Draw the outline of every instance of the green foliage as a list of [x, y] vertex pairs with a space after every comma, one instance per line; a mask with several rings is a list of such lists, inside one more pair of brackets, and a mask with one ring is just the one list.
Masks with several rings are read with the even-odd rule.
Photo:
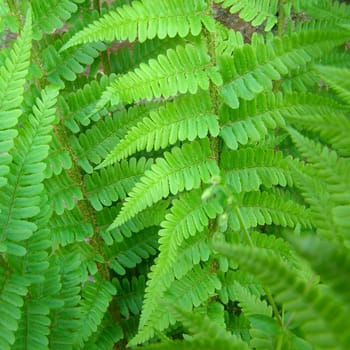
[[0, 1], [0, 328], [0, 349], [60, 350], [132, 348], [161, 349], [242, 349], [273, 350], [350, 349], [350, 295], [348, 289], [350, 262], [350, 140], [350, 92], [349, 27], [350, 5], [334, 0], [172, 0], [98, 1], [92, 0]]

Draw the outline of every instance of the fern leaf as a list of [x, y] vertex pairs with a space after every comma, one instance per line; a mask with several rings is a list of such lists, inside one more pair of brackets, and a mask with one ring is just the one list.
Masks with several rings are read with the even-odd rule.
[[339, 243], [311, 236], [306, 237], [303, 237], [297, 240], [291, 237], [290, 239], [297, 251], [306, 257], [316, 272], [322, 276], [322, 280], [336, 292], [337, 296], [342, 298], [345, 302], [349, 306], [350, 298], [349, 289], [345, 287], [348, 285], [348, 274], [350, 267], [350, 257], [348, 249]]
[[161, 222], [162, 222], [169, 204], [169, 201], [163, 200], [140, 212], [130, 220], [123, 224], [119, 227], [114, 229], [108, 230], [108, 228], [120, 211], [120, 205], [116, 205], [111, 207], [106, 207], [101, 211], [96, 213], [96, 217], [100, 232], [107, 245], [112, 245], [114, 241], [121, 242], [125, 237], [129, 238], [135, 233], [139, 232], [146, 228], [154, 226], [159, 226]]
[[[242, 267], [257, 275], [260, 280], [272, 290], [277, 301], [283, 303], [284, 307], [294, 313], [294, 319], [300, 326], [303, 331], [303, 335], [311, 344], [320, 349], [328, 349], [334, 347], [334, 344], [340, 348], [345, 349], [349, 346], [350, 340], [348, 331], [350, 326], [347, 315], [348, 311], [344, 308], [344, 304], [339, 303], [338, 297], [320, 289], [318, 286], [310, 286], [308, 281], [302, 281], [296, 272], [291, 269], [289, 265], [285, 264], [278, 256], [267, 249], [255, 248], [237, 245], [233, 245], [216, 242], [213, 247], [219, 252], [239, 262]], [[328, 316], [330, 311], [336, 316], [332, 317]]]
[[233, 109], [239, 108], [239, 98], [246, 100], [251, 100], [258, 94], [264, 91], [272, 90], [272, 81], [280, 80], [281, 76], [296, 68], [304, 67], [307, 63], [318, 58], [347, 40], [347, 33], [336, 28], [334, 22], [313, 22], [310, 24], [306, 24], [294, 32], [281, 38], [277, 37], [266, 43], [257, 40], [253, 46], [246, 45], [241, 48], [236, 49], [234, 57], [224, 56], [220, 59], [219, 63], [224, 82], [220, 92], [224, 102]]
[[19, 326], [19, 322], [21, 315], [21, 309], [24, 303], [24, 298], [27, 293], [28, 281], [22, 276], [5, 270], [3, 266], [0, 266], [0, 279], [1, 283], [0, 294], [0, 310], [3, 317], [0, 318], [0, 344], [2, 349], [10, 350], [15, 341], [15, 333]]
[[[61, 95], [58, 102], [60, 113], [64, 118], [64, 124], [72, 133], [78, 133], [83, 128], [89, 125], [92, 120], [99, 120], [100, 115], [92, 113], [95, 108], [97, 102], [105, 89], [113, 78], [113, 74], [111, 77], [103, 76], [97, 81], [95, 80], [79, 89], [66, 95]], [[107, 110], [102, 110], [99, 114], [106, 114]]]
[[284, 111], [287, 107], [285, 104], [281, 95], [265, 94], [260, 94], [251, 101], [240, 100], [240, 109], [232, 109], [225, 105], [222, 105], [220, 109], [220, 122], [222, 126], [220, 134], [229, 148], [236, 150], [239, 144], [244, 145], [262, 140], [268, 133], [269, 129], [275, 129], [276, 127], [285, 125], [284, 116]]
[[64, 307], [56, 309], [50, 311], [51, 327], [51, 331], [48, 338], [49, 340], [49, 349], [66, 349], [73, 346], [74, 340], [72, 336], [79, 328], [81, 324], [81, 320], [79, 320], [80, 310], [80, 304], [79, 306], [82, 278], [79, 255], [70, 252], [66, 252], [60, 256], [54, 256], [52, 260], [53, 265], [59, 266], [60, 270], [61, 283], [62, 285], [61, 290], [57, 293], [57, 297], [64, 302]]
[[93, 280], [85, 283], [82, 289], [82, 301], [81, 305], [82, 311], [81, 315], [82, 319], [82, 324], [81, 329], [77, 333], [77, 337], [75, 340], [75, 346], [82, 348], [89, 338], [97, 329], [101, 322], [106, 312], [113, 295], [116, 293], [115, 287], [109, 281], [103, 281], [100, 277], [96, 276]]
[[336, 152], [331, 150], [327, 147], [323, 147], [320, 143], [317, 143], [301, 135], [300, 133], [293, 129], [288, 129], [288, 130], [292, 137], [293, 141], [303, 156], [308, 159], [308, 163], [312, 164], [313, 169], [314, 168], [319, 179], [322, 179], [327, 186], [329, 192], [335, 204], [347, 204], [350, 197], [350, 184], [349, 179], [350, 163], [348, 159], [344, 158], [339, 158]]
[[246, 148], [233, 152], [223, 152], [221, 159], [221, 167], [225, 175], [226, 182], [235, 193], [255, 191], [259, 190], [261, 185], [269, 188], [275, 185], [285, 186], [287, 185], [292, 185], [292, 176], [289, 169], [289, 165], [290, 159], [284, 157], [282, 153], [269, 149], [260, 149]]
[[52, 33], [55, 29], [59, 29], [63, 26], [65, 21], [70, 18], [71, 14], [79, 10], [76, 4], [84, 2], [81, 0], [50, 0], [44, 3], [39, 0], [32, 0], [31, 4], [33, 12], [35, 39], [40, 39], [41, 35], [40, 31], [43, 31], [45, 33]]
[[339, 97], [349, 105], [350, 105], [350, 82], [349, 84], [350, 76], [350, 69], [327, 66], [316, 65], [315, 69], [320, 76], [339, 96]]
[[[161, 224], [162, 228], [159, 232], [159, 247], [160, 253], [156, 260], [155, 264], [151, 269], [147, 285], [145, 297], [140, 323], [141, 328], [146, 324], [157, 307], [159, 298], [170, 285], [175, 278], [180, 278], [179, 272], [180, 266], [174, 269], [176, 259], [183, 249], [182, 245], [184, 240], [188, 240], [190, 236], [201, 236], [199, 232], [203, 232], [211, 219], [215, 218], [219, 214], [223, 212], [223, 209], [218, 201], [203, 202], [201, 198], [201, 190], [195, 190], [188, 193], [184, 193], [178, 200], [174, 200], [170, 213], [166, 215], [165, 219]], [[182, 261], [179, 265], [184, 264]], [[182, 259], [185, 256], [181, 255]]]
[[10, 168], [9, 181], [7, 187], [0, 193], [0, 207], [1, 211], [0, 215], [1, 235], [2, 240], [7, 240], [14, 243], [11, 250], [8, 250], [8, 254], [21, 254], [22, 249], [17, 246], [18, 250], [15, 247], [17, 242], [28, 239], [36, 228], [35, 224], [28, 220], [38, 214], [40, 210], [40, 194], [43, 188], [44, 173], [45, 165], [44, 160], [48, 154], [51, 137], [52, 125], [56, 118], [55, 106], [58, 92], [57, 88], [49, 87], [42, 91], [41, 98], [36, 100], [36, 104], [33, 108], [33, 114], [27, 117], [23, 122], [25, 126], [20, 132], [19, 136], [16, 140], [16, 145], [12, 152], [13, 157], [13, 161]]
[[103, 206], [110, 206], [111, 204], [119, 199], [124, 199], [126, 196], [144, 173], [146, 171], [150, 169], [153, 160], [147, 160], [143, 158], [136, 160], [136, 158], [132, 158], [128, 161], [122, 161], [122, 162], [110, 167], [101, 169], [100, 171], [84, 177], [84, 181], [87, 193], [87, 196], [91, 204], [95, 210], [102, 210]]
[[157, 111], [151, 111], [150, 116], [145, 118], [130, 130], [121, 142], [110, 153], [100, 166], [111, 164], [129, 156], [134, 153], [140, 151], [145, 150], [149, 152], [153, 150], [163, 149], [178, 142], [187, 140], [192, 141], [197, 137], [202, 138], [207, 137], [209, 132], [214, 137], [218, 135], [219, 131], [219, 127], [216, 116], [212, 114], [212, 108], [208, 93], [200, 93], [196, 95], [185, 95], [178, 98], [162, 107]]
[[245, 315], [249, 318], [249, 316], [258, 314], [272, 317], [272, 310], [271, 306], [267, 305], [266, 301], [262, 300], [255, 295], [250, 292], [248, 288], [244, 287], [237, 282], [235, 282], [233, 286], [234, 293], [236, 296], [236, 300], [238, 300], [240, 306]]
[[[289, 199], [281, 193], [275, 194], [267, 192], [246, 192], [239, 202], [238, 206], [242, 216], [245, 218], [245, 226], [249, 228], [258, 226], [259, 225], [270, 225], [272, 224], [284, 227], [294, 227], [299, 224], [306, 228], [311, 226], [307, 211], [304, 207], [294, 201]], [[229, 225], [232, 230], [237, 231], [242, 230], [242, 225], [234, 212], [229, 214]]]
[[103, 108], [108, 101], [115, 105], [121, 102], [126, 103], [130, 103], [144, 99], [151, 100], [154, 98], [164, 98], [166, 99], [179, 93], [183, 94], [189, 92], [194, 95], [199, 89], [207, 90], [211, 79], [217, 86], [222, 83], [221, 75], [217, 72], [217, 68], [210, 65], [210, 56], [208, 55], [205, 47], [197, 45], [187, 44], [185, 47], [181, 46], [177, 46], [176, 50], [169, 49], [166, 55], [160, 55], [155, 59], [149, 60], [147, 64], [143, 63], [133, 71], [119, 77], [111, 84], [103, 94], [96, 108]]
[[99, 164], [117, 145], [131, 127], [139, 122], [148, 115], [150, 111], [163, 104], [161, 103], [150, 103], [146, 105], [140, 105], [126, 109], [128, 110], [117, 111], [114, 113], [112, 118], [106, 117], [97, 121], [92, 127], [85, 132], [79, 134], [79, 138], [71, 137], [70, 141], [73, 149], [78, 158], [77, 162], [87, 173], [91, 173], [94, 171], [91, 163], [98, 164], [100, 168], [105, 165]]
[[230, 8], [230, 12], [233, 13], [239, 12], [239, 17], [248, 22], [249, 21], [254, 26], [259, 26], [266, 20], [265, 31], [270, 31], [274, 26], [277, 22], [277, 18], [278, 0], [258, 1], [260, 0], [214, 0], [218, 3], [224, 2], [220, 5], [224, 8]]
[[142, 2], [138, 1], [134, 1], [131, 5], [126, 5], [108, 13], [104, 17], [88, 26], [88, 27], [74, 36], [63, 48], [64, 49], [71, 46], [92, 41], [101, 41], [128, 40], [132, 43], [137, 37], [139, 42], [143, 42], [148, 39], [152, 39], [156, 37], [163, 39], [167, 36], [172, 37], [178, 36], [185, 37], [190, 33], [197, 36], [202, 30], [202, 24], [212, 31], [214, 30], [214, 23], [211, 17], [204, 12], [207, 10], [207, 3], [202, 0], [172, 0], [169, 4], [169, 1], [161, 0], [156, 4], [151, 0], [143, 0]]
[[217, 175], [219, 171], [215, 161], [210, 159], [210, 151], [208, 139], [204, 139], [199, 142], [194, 141], [192, 144], [186, 144], [181, 148], [174, 147], [171, 153], [166, 152], [163, 158], [158, 159], [135, 186], [126, 199], [123, 207], [120, 213], [110, 228], [118, 227], [132, 217], [142, 210], [163, 198], [167, 197], [171, 194], [176, 194], [185, 190], [198, 189], [202, 182], [208, 182], [212, 176]]
[[[173, 282], [164, 296], [163, 302], [168, 303], [175, 303], [188, 311], [191, 310], [193, 305], [197, 307], [209, 298], [215, 294], [215, 290], [221, 288], [221, 284], [216, 275], [211, 272], [208, 264], [202, 269], [198, 264], [182, 278]], [[167, 312], [163, 309], [158, 309], [157, 311], [143, 328], [140, 328], [138, 333], [129, 343], [130, 346], [142, 343], [154, 337], [156, 329], [160, 331], [166, 328], [171, 324], [175, 323], [175, 319], [171, 312]]]
[[[55, 40], [54, 45], [49, 45], [40, 53], [43, 60], [45, 72], [47, 76], [47, 80], [51, 83], [63, 87], [65, 84], [64, 80], [73, 81], [77, 79], [77, 74], [81, 73], [86, 69], [86, 65], [91, 65], [98, 56], [101, 51], [105, 50], [106, 46], [101, 43], [95, 43], [87, 44], [78, 48], [74, 48], [60, 53], [59, 48], [62, 44], [61, 36]], [[63, 40], [67, 40], [68, 35], [62, 35]]]
[[141, 312], [142, 302], [144, 293], [145, 285], [146, 284], [144, 275], [140, 275], [139, 277], [132, 276], [131, 281], [125, 278], [122, 279], [122, 281], [116, 280], [117, 298], [117, 302], [120, 308], [120, 311], [123, 316], [127, 318], [132, 314], [137, 315]]
[[76, 183], [72, 182], [72, 179], [67, 172], [63, 172], [58, 175], [46, 180], [45, 182], [45, 186], [49, 194], [50, 200], [55, 211], [59, 216], [66, 210], [72, 210], [77, 204], [77, 202], [83, 199], [83, 195], [81, 187]]
[[32, 33], [32, 26], [31, 13], [28, 12], [22, 32], [14, 44], [12, 49], [8, 53], [7, 57], [4, 63], [0, 68], [0, 111], [1, 115], [0, 122], [0, 151], [1, 155], [0, 172], [0, 187], [4, 186], [7, 181], [5, 177], [9, 171], [8, 164], [12, 161], [9, 152], [13, 146], [13, 140], [17, 135], [17, 131], [13, 128], [17, 123], [19, 117], [22, 113], [20, 108], [23, 98], [25, 79], [28, 71], [30, 60]]
[[130, 269], [141, 263], [143, 259], [147, 259], [156, 254], [158, 247], [157, 233], [158, 231], [156, 227], [152, 227], [144, 230], [129, 238], [124, 239], [123, 242], [117, 243], [111, 246], [105, 248], [105, 257], [110, 268], [119, 275], [126, 275], [126, 268]]
[[51, 218], [49, 223], [52, 233], [52, 242], [55, 244], [65, 246], [72, 243], [77, 242], [82, 242], [87, 240], [93, 236], [94, 232], [93, 227], [91, 223], [86, 221], [81, 212], [77, 206], [70, 210], [66, 210], [61, 214], [54, 213]]
[[187, 312], [174, 304], [171, 308], [177, 319], [185, 325], [193, 335], [192, 339], [186, 340], [182, 340], [181, 342], [173, 341], [169, 341], [157, 344], [152, 344], [144, 347], [148, 350], [174, 349], [210, 349], [223, 350], [227, 349], [232, 350], [248, 350], [248, 345], [237, 337], [217, 326], [217, 324], [207, 317], [203, 317], [197, 313]]

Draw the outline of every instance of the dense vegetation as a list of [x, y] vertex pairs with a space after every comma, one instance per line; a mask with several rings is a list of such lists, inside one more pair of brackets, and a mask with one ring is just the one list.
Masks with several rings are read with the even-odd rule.
[[350, 5], [333, 0], [120, 0], [103, 2], [96, 0], [0, 0], [0, 293], [0, 349], [85, 349], [108, 350], [140, 346], [146, 349], [270, 349], [283, 350], [350, 349], [350, 240]]

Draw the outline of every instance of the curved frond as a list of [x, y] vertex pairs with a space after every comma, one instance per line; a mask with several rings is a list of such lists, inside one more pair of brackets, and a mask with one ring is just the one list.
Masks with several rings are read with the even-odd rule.
[[206, 48], [202, 45], [187, 44], [186, 46], [177, 46], [176, 49], [169, 49], [165, 55], [160, 55], [155, 59], [150, 59], [147, 63], [141, 63], [140, 66], [133, 71], [119, 77], [107, 88], [98, 104], [96, 108], [101, 108], [111, 101], [113, 106], [121, 102], [126, 103], [130, 103], [144, 99], [151, 100], [154, 98], [164, 98], [166, 99], [179, 93], [183, 94], [188, 92], [194, 94], [200, 89], [207, 90], [209, 87], [210, 80], [219, 86], [223, 81], [216, 67], [210, 65], [210, 57], [207, 52]]
[[202, 29], [202, 25], [205, 25], [209, 30], [214, 31], [214, 20], [206, 13], [207, 7], [207, 3], [203, 0], [158, 0], [156, 3], [152, 0], [144, 0], [142, 1], [133, 1], [131, 5], [125, 5], [110, 12], [100, 19], [91, 24], [85, 29], [74, 36], [64, 47], [64, 49], [78, 44], [95, 41], [99, 41], [128, 40], [132, 43], [137, 38], [139, 42], [143, 42], [148, 39], [152, 39], [156, 37], [163, 39], [167, 36], [174, 37], [178, 35], [185, 38], [190, 32], [193, 35], [198, 35]]
[[204, 139], [198, 142], [195, 141], [190, 144], [186, 144], [180, 148], [176, 147], [172, 149], [171, 153], [167, 152], [164, 154], [164, 158], [159, 158], [144, 175], [132, 190], [126, 199], [123, 207], [120, 213], [110, 228], [118, 227], [132, 217], [142, 210], [163, 198], [167, 197], [171, 194], [176, 194], [185, 190], [190, 190], [195, 188], [199, 188], [202, 182], [207, 183], [213, 175], [218, 175], [219, 170], [215, 161], [210, 158], [210, 151], [208, 139]]
[[235, 13], [239, 12], [239, 17], [255, 26], [260, 26], [264, 22], [266, 22], [265, 31], [270, 31], [274, 26], [277, 22], [278, 0], [268, 0], [264, 1], [256, 0], [215, 0], [215, 2], [220, 3], [223, 8], [230, 8], [230, 13]]
[[350, 105], [350, 69], [345, 68], [341, 68], [329, 66], [325, 66], [317, 65], [315, 67], [316, 71], [320, 76], [339, 96], [339, 97], [349, 105]]
[[151, 256], [153, 256], [157, 253], [158, 245], [158, 227], [150, 227], [129, 238], [125, 238], [122, 242], [119, 242], [105, 248], [105, 257], [110, 268], [118, 275], [126, 275], [126, 269], [130, 269], [141, 263], [143, 259], [147, 259]]
[[[242, 216], [245, 220], [244, 223], [247, 228], [256, 227], [260, 225], [270, 225], [272, 224], [284, 227], [294, 227], [299, 224], [304, 227], [310, 227], [311, 225], [307, 210], [301, 205], [279, 192], [277, 194], [266, 192], [246, 192], [238, 201], [238, 206]], [[243, 228], [239, 219], [233, 211], [229, 216], [229, 227], [236, 232]]]
[[22, 113], [20, 106], [22, 104], [26, 74], [27, 76], [30, 61], [32, 34], [32, 24], [31, 13], [28, 12], [25, 24], [20, 35], [17, 39], [0, 68], [0, 111], [1, 115], [0, 122], [0, 152], [1, 156], [0, 171], [0, 187], [4, 186], [7, 181], [5, 177], [9, 171], [8, 164], [12, 161], [9, 152], [13, 146], [13, 141], [18, 133], [14, 128], [17, 123], [19, 117]]
[[[310, 286], [310, 282], [300, 279], [297, 273], [276, 254], [268, 249], [248, 247], [246, 246], [215, 242], [214, 247], [217, 251], [240, 263], [241, 267], [256, 275], [263, 283], [271, 289], [276, 300], [284, 305], [285, 309], [293, 312], [294, 318], [294, 322], [299, 325], [303, 332], [303, 337], [308, 340], [317, 348], [322, 349], [328, 349], [336, 343], [340, 348], [345, 349], [349, 346], [350, 342], [348, 314], [349, 310], [340, 303], [338, 297], [322, 289], [316, 285]], [[331, 312], [334, 317], [329, 317]]]
[[219, 127], [216, 116], [212, 114], [212, 108], [209, 93], [205, 92], [194, 95], [184, 95], [168, 103], [156, 111], [151, 111], [149, 117], [146, 117], [135, 126], [131, 128], [127, 134], [109, 154], [100, 166], [114, 163], [139, 151], [145, 150], [147, 151], [163, 149], [178, 142], [187, 140], [192, 141], [198, 137], [203, 138], [210, 134], [215, 137], [219, 132]]
[[349, 203], [350, 193], [350, 159], [339, 157], [335, 151], [331, 150], [327, 147], [304, 136], [295, 130], [290, 128], [288, 130], [291, 135], [293, 141], [303, 157], [307, 158], [307, 162], [311, 165], [315, 172], [315, 176], [326, 184], [328, 191], [327, 190], [335, 204], [343, 205]]
[[123, 316], [127, 318], [132, 314], [137, 316], [141, 311], [142, 303], [146, 281], [144, 274], [137, 277], [133, 276], [130, 282], [127, 278], [123, 278], [120, 282], [120, 280], [114, 280], [115, 285], [117, 292], [117, 302], [120, 308], [120, 311]]
[[71, 136], [70, 140], [73, 149], [77, 157], [77, 163], [88, 173], [93, 173], [93, 167], [91, 163], [96, 164], [101, 167], [107, 164], [105, 160], [103, 164], [98, 164], [117, 146], [120, 141], [133, 126], [144, 119], [155, 108], [162, 105], [161, 101], [160, 103], [149, 103], [146, 105], [143, 104], [120, 111], [114, 112], [112, 117], [105, 116], [104, 118], [99, 120], [90, 128], [84, 132], [79, 133], [79, 137]]
[[49, 195], [50, 201], [56, 213], [60, 215], [66, 210], [72, 210], [77, 204], [77, 202], [83, 199], [83, 193], [81, 188], [78, 183], [74, 182], [70, 176], [67, 172], [63, 172], [58, 175], [56, 175], [45, 181], [45, 187]]
[[284, 187], [288, 185], [292, 185], [292, 176], [290, 172], [290, 165], [291, 159], [283, 156], [282, 152], [277, 152], [272, 149], [256, 148], [246, 148], [235, 151], [222, 152], [221, 163], [221, 168], [225, 176], [225, 181], [235, 193], [258, 191], [262, 185], [269, 188], [275, 185], [279, 185]]
[[13, 162], [11, 163], [9, 176], [7, 185], [0, 193], [0, 223], [1, 241], [13, 242], [12, 249], [8, 250], [8, 254], [21, 254], [23, 248], [17, 247], [19, 250], [16, 249], [16, 243], [29, 238], [36, 228], [35, 224], [29, 220], [38, 214], [40, 211], [41, 194], [43, 187], [45, 165], [44, 160], [48, 155], [51, 136], [52, 126], [56, 119], [56, 114], [55, 105], [57, 101], [58, 88], [48, 87], [41, 94], [41, 98], [36, 99], [36, 105], [33, 106], [33, 113], [21, 121], [24, 127], [20, 131], [19, 135], [16, 139], [15, 146], [12, 151]]
[[[184, 276], [180, 279], [173, 282], [164, 296], [164, 297], [159, 300], [164, 303], [175, 303], [187, 311], [191, 310], [193, 306], [197, 307], [214, 295], [216, 290], [221, 288], [221, 283], [216, 274], [211, 271], [210, 264], [206, 264], [203, 268], [197, 265]], [[155, 333], [155, 330], [162, 331], [170, 325], [175, 323], [176, 319], [170, 311], [167, 311], [162, 308], [157, 310], [158, 312], [154, 313], [152, 317], [144, 327], [139, 329], [138, 333], [129, 343], [130, 346], [142, 343], [154, 337]]]
[[71, 17], [72, 13], [76, 12], [78, 8], [77, 4], [81, 3], [85, 0], [50, 0], [43, 2], [40, 0], [33, 0], [30, 2], [33, 10], [33, 20], [34, 24], [33, 28], [35, 33], [35, 38], [39, 39], [41, 36], [40, 30], [46, 33], [52, 33], [56, 29], [60, 29], [64, 25], [65, 21]]
[[90, 175], [85, 175], [84, 182], [87, 193], [87, 197], [95, 210], [102, 210], [103, 206], [110, 206], [111, 204], [119, 199], [124, 199], [134, 186], [138, 181], [145, 171], [149, 170], [153, 162], [151, 159], [147, 160], [143, 158], [136, 160], [136, 158], [131, 158], [130, 160], [121, 162], [107, 168], [104, 168], [97, 172], [94, 172]]
[[24, 304], [24, 298], [27, 294], [28, 280], [24, 277], [15, 273], [12, 273], [4, 269], [4, 267], [0, 265], [0, 312], [4, 316], [0, 318], [0, 345], [2, 349], [10, 350], [15, 341], [15, 333], [19, 326], [19, 321], [21, 317], [21, 309]]
[[[218, 215], [224, 211], [218, 200], [214, 200], [206, 202], [201, 199], [202, 190], [195, 190], [188, 193], [182, 194], [179, 199], [173, 201], [170, 213], [165, 216], [165, 220], [161, 224], [162, 229], [159, 232], [159, 254], [155, 262], [148, 277], [144, 303], [140, 323], [141, 328], [147, 323], [153, 312], [157, 309], [159, 298], [170, 285], [176, 276], [180, 278], [180, 265], [177, 269], [175, 262], [179, 255], [183, 250], [183, 242], [193, 236], [202, 236], [201, 232], [208, 226], [210, 219], [214, 219]], [[197, 252], [197, 256], [201, 258], [201, 252]], [[182, 261], [185, 257], [181, 254]], [[184, 264], [183, 260], [179, 265]], [[199, 262], [201, 259], [195, 259]], [[195, 252], [191, 251], [192, 255]]]
[[246, 45], [241, 48], [237, 48], [233, 57], [229, 56], [222, 56], [219, 61], [220, 71], [223, 77], [224, 83], [220, 91], [223, 101], [233, 109], [239, 108], [239, 98], [246, 100], [251, 100], [258, 94], [264, 91], [272, 90], [273, 85], [272, 82], [280, 80], [281, 76], [286, 74], [291, 70], [305, 66], [309, 62], [318, 58], [324, 55], [334, 48], [348, 40], [348, 33], [344, 30], [338, 29], [334, 22], [313, 22], [300, 27], [297, 31], [282, 37], [275, 37], [266, 43], [258, 40], [252, 45]]
[[103, 319], [113, 295], [115, 295], [116, 291], [115, 287], [108, 281], [104, 281], [98, 276], [90, 277], [90, 281], [85, 282], [82, 288], [81, 315], [82, 320], [81, 329], [76, 334], [75, 347], [81, 348], [93, 333], [97, 330]]

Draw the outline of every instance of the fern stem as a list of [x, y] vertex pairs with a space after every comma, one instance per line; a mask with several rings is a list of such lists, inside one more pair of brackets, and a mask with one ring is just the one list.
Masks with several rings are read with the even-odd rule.
[[250, 247], [254, 247], [253, 241], [252, 240], [245, 223], [244, 220], [243, 216], [241, 214], [240, 210], [236, 204], [234, 207], [234, 212], [236, 215], [240, 224], [241, 229], [244, 235], [245, 240], [248, 244]]
[[266, 296], [272, 308], [277, 321], [280, 327], [283, 327], [283, 322], [280, 316], [279, 311], [275, 302], [272, 296], [270, 289], [267, 287], [264, 288], [266, 295]]
[[[72, 167], [69, 171], [69, 174], [75, 183], [79, 184], [81, 190], [83, 195], [83, 200], [77, 202], [77, 204], [83, 216], [86, 221], [91, 223], [93, 227], [94, 236], [91, 242], [95, 250], [99, 252], [101, 256], [104, 256], [102, 249], [101, 250], [102, 245], [99, 241], [102, 239], [98, 234], [99, 230], [96, 223], [95, 213], [92, 207], [89, 203], [87, 198], [87, 191], [84, 184], [83, 177], [77, 165], [76, 156], [73, 149], [70, 146], [69, 137], [67, 131], [63, 125], [59, 124], [54, 127], [54, 131], [58, 139], [61, 143], [63, 147], [68, 151], [71, 157], [74, 161]], [[104, 279], [109, 280], [110, 278], [109, 272], [107, 264], [103, 264], [103, 268], [99, 269], [101, 274]]]
[[284, 32], [285, 22], [286, 17], [284, 8], [285, 0], [280, 0], [279, 2], [278, 11], [278, 15], [277, 30], [278, 36], [282, 36]]

